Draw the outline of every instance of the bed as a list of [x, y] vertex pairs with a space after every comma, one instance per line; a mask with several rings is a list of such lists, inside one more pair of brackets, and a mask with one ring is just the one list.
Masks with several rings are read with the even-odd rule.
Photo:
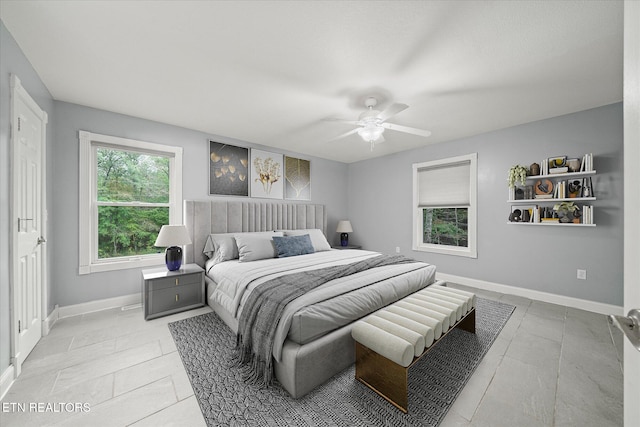
[[[199, 264], [206, 270], [207, 302], [234, 333], [238, 332], [240, 316], [252, 292], [277, 277], [296, 274], [308, 270], [318, 271], [335, 266], [370, 262], [381, 255], [375, 252], [358, 250], [332, 250], [326, 241], [327, 215], [325, 206], [316, 204], [297, 204], [250, 201], [185, 201], [185, 224], [193, 242], [185, 248], [185, 262]], [[355, 359], [354, 342], [351, 336], [351, 324], [362, 317], [435, 282], [435, 266], [420, 262], [403, 262], [360, 272], [332, 280], [298, 297], [286, 306], [276, 329], [273, 350], [273, 371], [280, 384], [295, 398], [301, 397], [353, 363]], [[306, 234], [311, 237], [313, 249], [308, 253], [284, 258], [260, 257], [259, 243], [266, 238]], [[239, 249], [239, 255], [220, 257], [221, 240], [230, 236]]]

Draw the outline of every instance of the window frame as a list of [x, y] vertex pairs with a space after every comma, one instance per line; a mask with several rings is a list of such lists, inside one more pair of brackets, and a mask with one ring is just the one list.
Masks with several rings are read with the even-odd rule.
[[[413, 163], [413, 251], [420, 251], [473, 258], [477, 258], [477, 153], [471, 153], [471, 154], [418, 163]], [[420, 193], [419, 184], [419, 171], [428, 168], [453, 166], [469, 162], [469, 201], [467, 217], [468, 247], [459, 247], [455, 246], [424, 243], [422, 238], [423, 230], [423, 211], [428, 207], [419, 207], [419, 200]], [[429, 208], [450, 208], [454, 206], [430, 206]], [[456, 206], [454, 207], [466, 207], [464, 206]]]
[[[182, 224], [183, 219], [181, 206], [182, 200], [182, 147], [171, 146], [93, 133], [85, 131], [79, 131], [80, 148], [79, 169], [79, 274], [83, 274], [160, 265], [165, 261], [163, 253], [98, 259], [98, 213], [97, 186], [97, 148], [103, 148], [138, 152], [143, 154], [169, 157], [169, 224]], [[156, 205], [143, 203], [132, 203], [131, 206], [138, 206], [142, 207]]]

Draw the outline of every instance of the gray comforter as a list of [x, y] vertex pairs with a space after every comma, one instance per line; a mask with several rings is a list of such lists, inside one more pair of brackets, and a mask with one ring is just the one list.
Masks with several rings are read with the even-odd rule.
[[[418, 262], [376, 268], [333, 280], [317, 287], [293, 300], [285, 307], [276, 329], [272, 356], [277, 360], [281, 360], [282, 346], [287, 339], [299, 344], [304, 344], [342, 327], [376, 310], [429, 285], [435, 281], [435, 266]], [[337, 265], [344, 265], [378, 256], [380, 253], [358, 250], [333, 250], [294, 257], [246, 262], [230, 261], [221, 263], [207, 269], [209, 278], [216, 284], [210, 288], [209, 303], [222, 308], [237, 322], [250, 295], [264, 283], [276, 277]], [[237, 323], [232, 322], [228, 324], [236, 333], [238, 329]]]
[[240, 317], [237, 338], [241, 364], [250, 364], [250, 377], [266, 384], [271, 383], [273, 374], [272, 365], [272, 355], [276, 332], [276, 327], [279, 323], [285, 308], [291, 301], [316, 288], [333, 280], [353, 275], [370, 269], [393, 265], [414, 263], [414, 261], [403, 256], [380, 255], [350, 264], [334, 266], [294, 273], [272, 279], [264, 283], [252, 292], [245, 304]]

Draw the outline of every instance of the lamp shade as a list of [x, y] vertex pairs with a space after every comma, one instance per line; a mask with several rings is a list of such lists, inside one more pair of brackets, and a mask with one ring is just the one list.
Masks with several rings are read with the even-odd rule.
[[336, 231], [338, 233], [346, 233], [353, 232], [353, 230], [351, 224], [349, 220], [341, 220], [343, 221], [339, 221]]
[[159, 247], [164, 247], [179, 246], [186, 245], [191, 243], [186, 227], [183, 225], [163, 225], [159, 233], [154, 246]]

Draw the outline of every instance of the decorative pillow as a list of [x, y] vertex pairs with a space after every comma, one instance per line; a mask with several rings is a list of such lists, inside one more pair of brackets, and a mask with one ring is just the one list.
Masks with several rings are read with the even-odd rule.
[[268, 233], [240, 233], [235, 235], [235, 238], [239, 253], [239, 261], [244, 262], [253, 261], [262, 259], [273, 258], [277, 256], [272, 237], [283, 237], [283, 232], [270, 232]]
[[229, 261], [227, 260], [238, 259], [239, 255], [238, 249], [234, 237], [235, 233], [225, 233], [221, 234], [210, 234], [207, 239], [203, 252], [209, 259], [214, 259], [218, 262]]
[[279, 258], [315, 253], [309, 234], [305, 234], [303, 235], [295, 236], [273, 237], [273, 241]]
[[302, 229], [298, 230], [284, 230], [285, 236], [296, 236], [308, 234], [312, 243], [315, 252], [326, 251], [330, 250], [331, 247], [326, 238], [320, 229]]

